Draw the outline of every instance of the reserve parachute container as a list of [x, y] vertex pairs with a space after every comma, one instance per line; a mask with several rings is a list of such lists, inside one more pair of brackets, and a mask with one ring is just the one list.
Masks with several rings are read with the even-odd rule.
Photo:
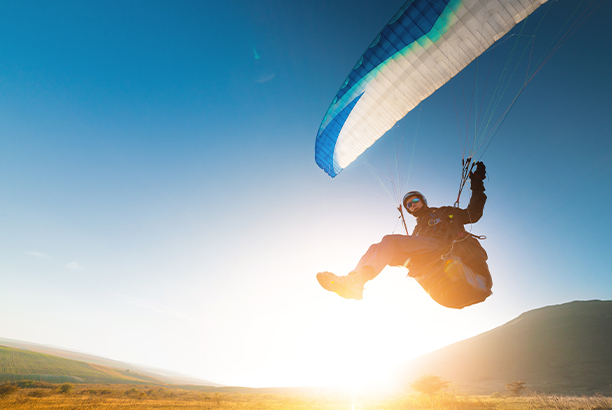
[[451, 79], [547, 0], [408, 0], [374, 40], [351, 71], [333, 100], [321, 124], [316, 138], [315, 159], [319, 167], [333, 178], [338, 174], [422, 101]]
[[462, 261], [460, 257], [451, 254], [433, 261], [417, 269], [410, 269], [409, 276], [415, 279], [434, 301], [445, 307], [459, 309], [482, 302], [492, 294], [492, 282], [484, 261], [478, 265], [485, 265], [486, 275], [478, 273]]

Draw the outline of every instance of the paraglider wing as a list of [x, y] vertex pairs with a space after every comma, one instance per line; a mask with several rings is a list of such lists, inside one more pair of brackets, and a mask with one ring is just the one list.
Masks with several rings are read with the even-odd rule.
[[510, 30], [547, 0], [408, 0], [376, 38], [356, 64], [333, 100], [321, 124], [316, 138], [315, 159], [320, 167], [333, 178], [423, 100], [429, 96], [458, 73]]

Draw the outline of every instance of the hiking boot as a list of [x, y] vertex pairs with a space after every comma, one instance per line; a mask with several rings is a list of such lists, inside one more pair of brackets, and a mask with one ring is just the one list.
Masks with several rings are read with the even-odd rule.
[[353, 275], [343, 276], [338, 276], [330, 272], [319, 272], [317, 275], [317, 279], [320, 285], [326, 290], [334, 292], [343, 298], [361, 300], [363, 297], [363, 291], [364, 289], [363, 284], [358, 281]]

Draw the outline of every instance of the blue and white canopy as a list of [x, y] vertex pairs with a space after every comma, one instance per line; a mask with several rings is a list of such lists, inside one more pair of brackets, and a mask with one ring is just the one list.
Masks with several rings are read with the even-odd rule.
[[372, 43], [356, 64], [332, 102], [321, 124], [316, 138], [315, 157], [317, 164], [333, 178], [409, 112], [468, 65], [495, 42], [547, 0], [408, 0]]

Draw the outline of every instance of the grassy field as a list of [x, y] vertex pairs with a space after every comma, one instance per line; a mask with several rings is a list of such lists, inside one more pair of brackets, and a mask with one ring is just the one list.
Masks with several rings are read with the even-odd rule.
[[360, 410], [389, 410], [412, 409], [468, 410], [557, 409], [605, 410], [612, 409], [612, 398], [598, 396], [594, 397], [533, 396], [523, 397], [464, 396], [446, 393], [431, 397], [420, 395], [397, 396], [388, 398], [341, 394], [335, 395], [282, 395], [260, 394], [214, 393], [159, 387], [112, 385], [69, 385], [66, 393], [60, 393], [61, 385], [46, 384], [28, 386], [7, 392], [0, 387], [0, 408], [8, 410], [16, 409], [45, 410], [63, 410], [82, 409], [86, 410], [127, 409], [157, 410], [174, 409], [276, 409], [299, 410], [304, 409], [327, 410], [337, 409]]
[[58, 383], [66, 382], [105, 383], [127, 383], [131, 384], [140, 383], [162, 383], [150, 377], [136, 374], [121, 370], [74, 360], [66, 359], [55, 356], [2, 346], [0, 346], [0, 382], [30, 379]]

